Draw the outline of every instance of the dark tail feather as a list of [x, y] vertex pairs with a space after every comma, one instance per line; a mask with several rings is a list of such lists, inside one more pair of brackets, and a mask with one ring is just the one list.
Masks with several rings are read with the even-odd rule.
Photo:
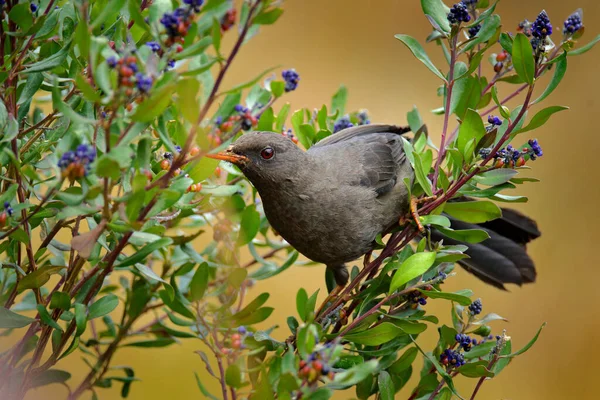
[[487, 231], [491, 238], [476, 244], [465, 243], [446, 237], [437, 231], [432, 231], [432, 240], [444, 240], [444, 244], [463, 244], [469, 247], [465, 253], [471, 257], [457, 262], [466, 270], [485, 282], [506, 291], [504, 284], [511, 283], [519, 285], [534, 282], [536, 277], [536, 271], [533, 261], [526, 252], [526, 244], [541, 235], [536, 222], [519, 212], [511, 209], [502, 209], [503, 214], [501, 218], [478, 225], [457, 220], [447, 216], [451, 221], [453, 229], [481, 229]]

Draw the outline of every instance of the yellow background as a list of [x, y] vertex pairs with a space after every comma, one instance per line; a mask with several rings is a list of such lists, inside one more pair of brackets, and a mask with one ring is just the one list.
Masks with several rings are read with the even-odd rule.
[[[594, 227], [600, 224], [596, 207], [599, 201], [597, 160], [600, 137], [598, 130], [598, 78], [594, 76], [600, 63], [600, 49], [596, 48], [586, 55], [569, 59], [568, 72], [560, 87], [547, 100], [545, 105], [567, 105], [573, 109], [554, 116], [550, 122], [534, 133], [544, 148], [544, 157], [532, 164], [532, 174], [543, 182], [519, 187], [518, 194], [530, 196], [530, 202], [517, 207], [537, 220], [544, 235], [528, 249], [538, 266], [538, 282], [522, 288], [512, 286], [509, 292], [503, 292], [483, 284], [458, 267], [458, 276], [448, 281], [447, 289], [471, 288], [483, 301], [484, 313], [493, 311], [510, 319], [509, 323], [493, 323], [494, 333], [506, 328], [513, 339], [513, 348], [520, 348], [532, 337], [542, 322], [549, 322], [537, 344], [526, 354], [518, 358], [497, 378], [484, 384], [477, 399], [596, 399], [597, 360], [600, 356], [599, 336], [600, 322], [600, 272], [594, 254], [598, 248]], [[405, 114], [414, 104], [420, 109], [435, 143], [439, 138], [442, 120], [427, 112], [442, 105], [435, 93], [440, 81], [416, 60], [393, 35], [399, 33], [409, 34], [423, 43], [430, 29], [417, 1], [383, 0], [348, 1], [336, 0], [288, 0], [284, 5], [285, 13], [276, 25], [267, 27], [244, 48], [225, 82], [224, 88], [253, 78], [257, 72], [274, 65], [296, 68], [301, 75], [299, 90], [285, 97], [294, 107], [320, 107], [343, 82], [350, 89], [349, 109], [368, 108], [373, 122], [405, 123]], [[200, 347], [200, 341], [188, 340], [181, 344], [155, 350], [120, 349], [114, 360], [113, 365], [131, 365], [142, 381], [132, 384], [130, 399], [157, 399], [202, 398], [193, 378], [193, 371], [199, 372], [214, 394], [219, 393], [215, 381], [204, 373], [203, 362], [192, 352]], [[515, 1], [505, 0], [497, 7], [507, 30], [514, 31], [517, 23], [525, 17], [532, 20], [542, 8], [546, 9], [555, 27], [555, 36], [560, 36], [564, 19], [578, 6], [583, 8], [587, 32], [581, 42], [587, 42], [600, 32], [600, 7], [596, 0], [579, 0], [575, 2], [548, 0]], [[258, 284], [251, 293], [252, 297], [266, 290], [272, 294], [268, 304], [277, 308], [268, 322], [282, 326], [274, 335], [283, 340], [288, 334], [284, 318], [295, 313], [294, 297], [298, 288], [305, 287], [309, 293], [323, 286], [323, 268], [292, 268], [275, 278]], [[57, 367], [74, 372], [74, 382], [79, 382], [84, 371], [76, 353]], [[30, 394], [32, 399], [64, 398], [64, 387], [49, 387]], [[449, 323], [449, 306], [445, 301], [431, 301], [426, 308]], [[458, 388], [465, 397], [471, 393], [475, 380], [460, 378]], [[436, 45], [427, 45], [426, 49], [438, 66], [444, 64]], [[420, 339], [426, 348], [431, 348], [436, 338], [435, 330], [431, 329]], [[118, 399], [120, 388], [97, 391], [102, 399]], [[499, 92], [503, 98], [513, 86], [502, 86]], [[352, 398], [353, 392], [337, 394], [337, 399]], [[405, 388], [396, 398], [407, 398], [410, 392]], [[416, 371], [407, 388], [416, 385]]]

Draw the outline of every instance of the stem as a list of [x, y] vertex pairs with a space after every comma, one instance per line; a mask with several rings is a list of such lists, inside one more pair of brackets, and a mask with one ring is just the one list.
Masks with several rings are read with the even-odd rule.
[[447, 90], [444, 116], [444, 120], [441, 138], [440, 150], [436, 162], [433, 180], [433, 188], [437, 187], [437, 181], [441, 164], [445, 156], [446, 136], [448, 128], [450, 113], [451, 98], [454, 84], [454, 70], [456, 62], [456, 47], [458, 35], [455, 35], [450, 42], [450, 53], [451, 57], [450, 62], [450, 68], [448, 78]]
[[446, 383], [444, 379], [442, 378], [440, 382], [434, 391], [433, 391], [428, 399], [429, 400], [433, 400], [435, 397], [443, 387], [445, 384]]

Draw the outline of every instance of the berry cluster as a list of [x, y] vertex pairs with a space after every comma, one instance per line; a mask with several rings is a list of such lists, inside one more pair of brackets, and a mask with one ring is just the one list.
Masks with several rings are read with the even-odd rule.
[[455, 336], [455, 340], [464, 351], [470, 351], [472, 347], [478, 344], [477, 339], [469, 337], [468, 335], [464, 334], [458, 334]]
[[537, 139], [531, 139], [527, 142], [531, 148], [530, 149], [526, 148], [523, 148], [523, 152], [527, 153], [529, 156], [531, 160], [536, 160], [536, 158], [541, 157], [543, 154], [541, 147], [538, 142]]
[[284, 70], [282, 73], [282, 78], [284, 79], [285, 83], [285, 92], [288, 92], [293, 91], [297, 88], [299, 80], [300, 80], [299, 74], [294, 70], [296, 69], [290, 69], [288, 70]]
[[488, 123], [490, 123], [492, 125], [498, 126], [502, 125], [502, 120], [498, 117], [493, 115], [489, 115], [488, 118]]
[[479, 32], [481, 28], [481, 24], [478, 24], [473, 26], [468, 29], [468, 34], [469, 38], [472, 38], [476, 36]]
[[531, 28], [532, 24], [529, 20], [525, 19], [519, 23], [517, 27], [517, 31], [522, 33], [529, 37], [531, 36]]
[[258, 124], [258, 119], [252, 114], [251, 110], [239, 104], [234, 107], [237, 115], [233, 115], [228, 118], [227, 122], [221, 123], [222, 119], [218, 119], [216, 122], [219, 127], [219, 131], [228, 132], [232, 130], [235, 123], [239, 122], [242, 130], [247, 131], [251, 129]]
[[[527, 142], [530, 147], [526, 146], [519, 150], [509, 145], [505, 148], [499, 150], [493, 157], [495, 161], [494, 167], [501, 168], [505, 166], [512, 167], [516, 166], [518, 167], [523, 166], [526, 162], [525, 156], [526, 157], [533, 161], [542, 156], [543, 152], [541, 147], [536, 139], [531, 139]], [[484, 159], [490, 156], [492, 149], [490, 148], [484, 148], [479, 151], [479, 155]]]
[[149, 47], [151, 51], [156, 53], [161, 51], [161, 47], [159, 43], [155, 41], [148, 41], [150, 42], [146, 42], [146, 46], [148, 46]]
[[138, 61], [136, 57], [132, 55], [117, 59], [116, 57], [109, 57], [106, 61], [110, 68], [117, 69], [119, 76], [119, 81], [120, 85], [126, 88], [126, 95], [131, 96], [133, 93], [132, 87], [136, 87], [142, 93], [148, 93], [153, 85], [153, 78], [140, 72], [137, 62]]
[[58, 167], [62, 170], [62, 176], [67, 177], [72, 181], [85, 176], [90, 170], [90, 164], [96, 159], [96, 150], [90, 146], [82, 144], [77, 147], [76, 152], [68, 151], [64, 153], [58, 163]]
[[9, 201], [5, 201], [4, 204], [4, 209], [8, 216], [12, 216], [14, 212], [13, 208], [12, 208], [10, 203]]
[[496, 55], [496, 63], [494, 66], [494, 70], [496, 73], [500, 73], [503, 69], [505, 60], [509, 57], [508, 52], [507, 54], [506, 50], [502, 50], [499, 54]]
[[298, 140], [293, 133], [292, 129], [287, 129], [286, 131], [285, 127], [282, 131], [282, 135], [283, 135], [289, 138], [293, 143], [297, 144], [298, 142]]
[[419, 305], [423, 305], [423, 306], [427, 304], [427, 296], [423, 294], [420, 291], [416, 290], [411, 292], [407, 295], [408, 299], [408, 300], [411, 304], [411, 308], [416, 309]]
[[354, 126], [354, 125], [350, 120], [349, 116], [344, 116], [340, 118], [340, 119], [335, 122], [334, 127], [333, 133], [336, 133], [344, 129], [346, 129]]
[[452, 24], [459, 24], [462, 22], [469, 22], [471, 19], [466, 3], [461, 1], [461, 2], [455, 4], [451, 7], [450, 11], [447, 16], [448, 21]]
[[359, 120], [359, 125], [367, 125], [371, 123], [370, 119], [369, 118], [367, 110], [360, 110], [362, 111], [358, 112], [357, 116]]
[[531, 41], [532, 48], [535, 50], [537, 55], [544, 51], [547, 41], [547, 37], [552, 34], [553, 29], [548, 16], [544, 10], [538, 15], [538, 16], [531, 26], [531, 34], [533, 37]]
[[10, 204], [11, 203], [7, 201], [5, 202], [4, 203], [4, 210], [0, 215], [0, 229], [2, 226], [3, 228], [6, 223], [7, 219], [8, 216], [12, 216], [14, 211]]
[[552, 34], [553, 28], [551, 24], [548, 16], [545, 10], [542, 10], [536, 19], [531, 26], [531, 34], [535, 37], [540, 39], [544, 39]]
[[583, 28], [583, 25], [580, 13], [578, 12], [574, 12], [576, 13], [571, 14], [564, 23], [564, 26], [563, 33], [568, 36], [573, 34]]
[[235, 8], [231, 8], [225, 13], [221, 19], [220, 24], [220, 25], [222, 32], [225, 32], [235, 25], [237, 15], [237, 11]]
[[227, 354], [244, 349], [245, 345], [243, 344], [243, 340], [247, 337], [254, 335], [250, 332], [243, 326], [241, 326], [237, 329], [237, 333], [232, 333], [230, 340], [230, 344], [231, 348], [224, 347], [221, 350], [223, 354]]
[[189, 28], [193, 22], [194, 14], [199, 12], [204, 2], [203, 0], [183, 0], [187, 7], [180, 7], [175, 9], [173, 13], [165, 13], [160, 20], [160, 22], [164, 27], [168, 37], [166, 41], [167, 46], [170, 46], [176, 42], [183, 43], [183, 38], [187, 35]]
[[453, 367], [459, 367], [465, 364], [465, 360], [462, 354], [455, 350], [450, 349], [446, 349], [440, 356], [440, 361], [443, 365]]
[[470, 304], [468, 308], [471, 315], [477, 315], [481, 313], [482, 311], [482, 304], [481, 299], [476, 299], [475, 301]]
[[328, 364], [323, 358], [319, 352], [310, 354], [307, 361], [301, 360], [299, 364], [299, 377], [311, 383], [315, 382], [322, 376], [326, 376], [332, 381], [334, 377], [334, 373], [331, 369]]

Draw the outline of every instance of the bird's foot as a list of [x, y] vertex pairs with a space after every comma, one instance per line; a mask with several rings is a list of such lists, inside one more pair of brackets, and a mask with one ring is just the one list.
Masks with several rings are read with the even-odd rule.
[[411, 197], [410, 202], [410, 216], [402, 215], [399, 222], [400, 226], [404, 225], [412, 219], [421, 233], [425, 233], [425, 229], [420, 221], [420, 217], [418, 213], [418, 205], [426, 203], [437, 199], [437, 196], [433, 195], [435, 196], [430, 196], [422, 198]]

